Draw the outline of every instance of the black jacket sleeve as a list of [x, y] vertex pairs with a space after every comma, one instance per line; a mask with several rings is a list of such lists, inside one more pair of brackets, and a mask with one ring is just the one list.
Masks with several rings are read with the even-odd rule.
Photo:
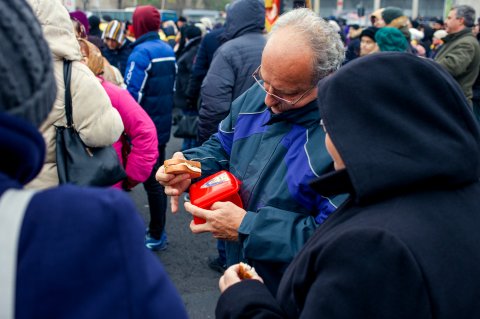
[[275, 299], [270, 293], [264, 284], [257, 280], [245, 280], [228, 288], [220, 297], [217, 305], [215, 314], [217, 319], [223, 318], [227, 319], [228, 318], [283, 318], [282, 312]]

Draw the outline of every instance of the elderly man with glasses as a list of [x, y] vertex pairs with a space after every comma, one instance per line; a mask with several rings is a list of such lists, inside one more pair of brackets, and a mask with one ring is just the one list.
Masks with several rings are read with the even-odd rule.
[[[231, 265], [243, 261], [255, 267], [272, 293], [276, 292], [281, 276], [289, 263], [316, 229], [336, 208], [333, 199], [314, 193], [308, 183], [316, 177], [333, 169], [332, 162], [324, 146], [314, 142], [323, 139], [325, 134], [319, 125], [320, 117], [316, 104], [317, 92], [316, 83], [339, 68], [344, 58], [344, 50], [340, 37], [328, 24], [309, 9], [295, 9], [281, 16], [270, 33], [262, 55], [261, 64], [253, 75], [257, 83], [232, 103], [230, 114], [220, 123], [218, 132], [200, 147], [174, 154], [174, 158], [184, 158], [201, 161], [203, 178], [224, 169], [228, 170], [241, 181], [240, 195], [243, 202], [244, 210], [230, 202], [216, 202], [209, 211], [185, 202], [185, 209], [195, 216], [207, 219], [205, 224], [190, 224], [193, 233], [211, 232], [214, 237], [226, 240], [227, 265]], [[157, 172], [156, 178], [165, 188], [167, 195], [172, 196], [172, 211], [178, 210], [178, 196], [189, 187], [191, 180], [185, 175], [165, 174], [163, 167]]]

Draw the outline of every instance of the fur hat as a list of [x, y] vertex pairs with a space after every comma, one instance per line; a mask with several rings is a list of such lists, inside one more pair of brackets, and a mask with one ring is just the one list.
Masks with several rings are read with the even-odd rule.
[[408, 47], [408, 43], [404, 35], [399, 29], [390, 27], [385, 27], [378, 30], [375, 35], [375, 39], [380, 50], [381, 51], [394, 51], [405, 52]]
[[387, 7], [383, 10], [382, 15], [382, 17], [385, 22], [387, 25], [391, 23], [394, 20], [402, 16], [404, 16], [403, 11], [403, 10], [397, 7]]
[[0, 5], [0, 40], [1, 45], [0, 74], [0, 112], [5, 112], [11, 115], [20, 117], [32, 123], [38, 127], [51, 111], [56, 95], [56, 84], [52, 69], [52, 57], [47, 42], [44, 40], [41, 27], [37, 19], [28, 5], [24, 0], [1, 0]]
[[116, 20], [111, 20], [107, 25], [102, 35], [102, 39], [112, 39], [116, 41], [121, 44], [124, 40], [125, 38], [124, 31], [124, 27], [122, 23], [120, 21]]
[[370, 38], [374, 41], [376, 41], [375, 38], [375, 34], [377, 33], [378, 29], [378, 28], [371, 26], [373, 27], [369, 27], [363, 30], [360, 35], [360, 39], [364, 36], [366, 36]]

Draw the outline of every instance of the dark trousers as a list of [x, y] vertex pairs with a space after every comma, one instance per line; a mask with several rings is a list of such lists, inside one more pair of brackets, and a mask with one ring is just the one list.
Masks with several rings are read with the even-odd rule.
[[221, 240], [217, 240], [217, 249], [220, 261], [224, 264], [226, 264], [226, 256], [225, 241]]
[[165, 193], [164, 188], [155, 178], [155, 175], [158, 169], [163, 163], [165, 160], [165, 145], [158, 145], [159, 157], [148, 179], [143, 184], [148, 198], [150, 217], [149, 230], [150, 236], [156, 239], [160, 239], [161, 235], [165, 228], [166, 215], [167, 201], [167, 197]]

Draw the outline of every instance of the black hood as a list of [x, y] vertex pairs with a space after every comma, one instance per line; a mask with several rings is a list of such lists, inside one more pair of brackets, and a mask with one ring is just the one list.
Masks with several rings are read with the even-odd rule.
[[415, 191], [441, 188], [447, 189], [477, 181], [480, 175], [480, 136], [479, 129], [471, 110], [460, 87], [454, 79], [434, 61], [423, 59], [407, 53], [388, 52], [375, 54], [354, 60], [319, 84], [319, 109], [327, 131], [344, 162], [353, 188], [353, 196], [357, 203], [366, 203], [376, 199]]
[[263, 1], [255, 0], [234, 0], [228, 8], [227, 11], [227, 15], [225, 27], [225, 32], [219, 37], [222, 43], [240, 36], [247, 33], [254, 32], [262, 33], [265, 26], [265, 6]]

